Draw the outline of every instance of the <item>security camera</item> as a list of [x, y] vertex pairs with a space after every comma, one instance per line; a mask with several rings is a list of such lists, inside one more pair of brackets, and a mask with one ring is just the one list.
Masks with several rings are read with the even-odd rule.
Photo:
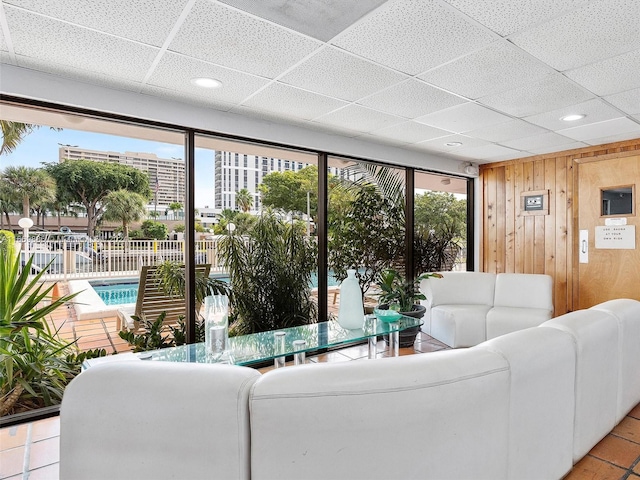
[[479, 171], [478, 167], [472, 164], [470, 164], [464, 167], [464, 172], [469, 175], [478, 175]]

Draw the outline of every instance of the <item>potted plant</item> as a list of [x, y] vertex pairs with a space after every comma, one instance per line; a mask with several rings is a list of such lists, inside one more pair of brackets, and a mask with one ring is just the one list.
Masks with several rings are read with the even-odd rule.
[[[423, 318], [427, 308], [419, 303], [420, 300], [426, 300], [425, 295], [420, 292], [419, 285], [422, 280], [428, 278], [442, 278], [441, 274], [433, 272], [423, 274], [412, 280], [407, 280], [397, 271], [393, 269], [386, 269], [380, 273], [378, 280], [378, 284], [381, 291], [378, 295], [379, 308], [395, 310], [404, 315], [416, 318]], [[404, 348], [412, 346], [416, 336], [420, 330], [420, 326], [416, 326], [400, 332], [400, 347]]]

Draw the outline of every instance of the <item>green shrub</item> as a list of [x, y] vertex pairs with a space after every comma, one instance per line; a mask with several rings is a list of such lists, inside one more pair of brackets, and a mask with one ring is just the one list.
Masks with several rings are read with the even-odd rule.
[[15, 252], [14, 253], [15, 238], [14, 234], [10, 231], [4, 230], [0, 230], [0, 253], [9, 257], [12, 258]]
[[141, 230], [144, 238], [153, 239], [164, 240], [167, 238], [168, 232], [167, 226], [163, 223], [151, 220], [145, 220], [141, 226]]
[[311, 275], [316, 267], [316, 243], [306, 235], [304, 225], [284, 223], [271, 212], [267, 211], [261, 215], [246, 236], [228, 235], [220, 243], [220, 255], [229, 272], [233, 296], [231, 302], [231, 315], [235, 320], [229, 329], [231, 334], [240, 335], [307, 324], [317, 321], [317, 307], [310, 297], [310, 287]]

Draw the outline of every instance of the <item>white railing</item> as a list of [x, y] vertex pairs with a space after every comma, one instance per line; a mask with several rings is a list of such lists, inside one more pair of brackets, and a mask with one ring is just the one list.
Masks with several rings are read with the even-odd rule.
[[[185, 245], [183, 240], [121, 240], [77, 241], [73, 240], [55, 241], [36, 242], [30, 241], [28, 246], [23, 246], [22, 257], [33, 256], [32, 272], [38, 272], [45, 269], [44, 280], [64, 280], [111, 277], [137, 276], [142, 266], [159, 264], [165, 261], [185, 263]], [[222, 263], [218, 255], [218, 240], [200, 240], [195, 243], [195, 263], [211, 263], [211, 273], [223, 273]]]

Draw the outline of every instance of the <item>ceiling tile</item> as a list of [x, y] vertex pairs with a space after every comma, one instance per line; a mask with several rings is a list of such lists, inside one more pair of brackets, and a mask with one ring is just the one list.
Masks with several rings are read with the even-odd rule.
[[596, 138], [588, 140], [585, 140], [585, 143], [589, 145], [600, 145], [634, 139], [640, 138], [640, 129], [635, 131], [623, 133], [616, 134], [604, 137]]
[[588, 146], [588, 144], [581, 142], [571, 142], [566, 144], [558, 145], [541, 147], [531, 148], [528, 151], [534, 154], [544, 154], [557, 152], [561, 152], [574, 149], [581, 148]]
[[539, 79], [552, 72], [552, 69], [506, 42], [498, 41], [481, 50], [468, 55], [423, 74], [418, 77], [432, 84], [472, 99], [503, 91]]
[[[618, 118], [622, 116], [620, 112], [598, 99], [593, 99], [588, 101], [572, 105], [535, 115], [525, 117], [524, 120], [543, 127], [556, 131], [577, 126]], [[582, 114], [586, 115], [583, 119], [567, 122], [560, 119], [570, 114]]]
[[372, 133], [387, 138], [391, 138], [408, 143], [414, 143], [426, 140], [450, 135], [450, 132], [442, 130], [419, 123], [410, 121], [377, 130]]
[[[490, 142], [481, 139], [473, 138], [463, 135], [455, 134], [420, 142], [419, 143], [435, 151], [447, 152], [453, 154], [460, 150], [489, 145]], [[452, 143], [460, 143], [462, 144], [457, 146], [451, 145], [446, 145]]]
[[189, 91], [179, 91], [160, 87], [153, 85], [145, 85], [141, 91], [142, 94], [154, 96], [166, 99], [170, 99], [190, 104], [194, 106], [212, 108], [222, 111], [228, 111], [235, 106], [235, 104], [222, 101], [222, 100], [214, 96], [215, 94], [209, 93], [209, 97], [205, 94], [199, 94]]
[[490, 43], [495, 39], [494, 35], [453, 10], [445, 7], [436, 0], [398, 0], [388, 2], [339, 36], [334, 43], [342, 48], [409, 74], [417, 74]]
[[293, 2], [289, 0], [218, 0], [225, 3], [301, 33], [311, 36], [323, 41], [328, 41], [361, 17], [387, 0], [362, 0], [347, 2], [343, 0], [310, 0]]
[[77, 67], [51, 63], [46, 60], [38, 59], [17, 55], [17, 66], [40, 71], [63, 77], [77, 80], [81, 82], [98, 85], [109, 88], [139, 92], [142, 86], [142, 82], [127, 80], [121, 77], [117, 76], [84, 70]]
[[494, 159], [499, 156], [502, 159], [519, 158], [523, 156], [521, 151], [494, 144], [489, 144], [487, 145], [460, 149], [455, 151], [455, 155], [466, 158], [473, 159]]
[[640, 124], [636, 123], [628, 118], [623, 117], [615, 119], [557, 131], [564, 136], [589, 143], [594, 139], [620, 134], [626, 134], [630, 132], [640, 136]]
[[498, 124], [512, 120], [511, 118], [479, 105], [470, 102], [465, 104], [453, 107], [416, 118], [418, 122], [453, 132], [460, 133], [471, 131], [485, 126]]
[[445, 0], [458, 9], [499, 34], [505, 36], [535, 24], [545, 21], [571, 9], [587, 4], [590, 0], [465, 0]]
[[369, 132], [383, 128], [394, 124], [403, 122], [405, 119], [376, 111], [368, 108], [357, 105], [349, 105], [349, 106], [315, 119], [316, 122], [345, 128], [362, 132]]
[[633, 88], [640, 87], [640, 49], [633, 51], [573, 70], [565, 73], [567, 76], [599, 96], [603, 96], [628, 90]]
[[203, 0], [198, 0], [169, 47], [170, 50], [213, 63], [258, 75], [274, 78], [279, 75], [319, 47], [321, 43], [317, 41], [228, 7], [224, 5]]
[[496, 94], [480, 98], [479, 102], [517, 117], [524, 117], [583, 102], [595, 96], [576, 86], [560, 74], [551, 74], [538, 81], [518, 87], [514, 89]]
[[317, 94], [289, 86], [278, 83], [273, 83], [243, 103], [251, 108], [270, 111], [275, 113], [307, 120], [320, 116], [348, 104], [339, 100]]
[[281, 78], [281, 82], [330, 96], [346, 100], [353, 101], [372, 94], [382, 89], [407, 79], [407, 76], [375, 64], [335, 48], [328, 47], [321, 50], [303, 62]]
[[566, 144], [571, 142], [571, 139], [552, 132], [544, 133], [513, 140], [500, 142], [503, 145], [514, 149], [531, 151], [531, 149], [539, 147], [556, 146]]
[[538, 134], [546, 132], [547, 130], [521, 120], [511, 120], [506, 122], [495, 125], [491, 125], [467, 132], [466, 134], [473, 137], [477, 137], [483, 139], [493, 142], [500, 143], [506, 141]]
[[15, 5], [51, 17], [125, 38], [160, 47], [164, 42], [185, 7], [187, 0], [177, 0], [169, 2], [162, 2], [161, 15], [154, 15], [149, 13], [158, 11], [159, 7], [157, 0], [91, 0], [89, 8], [79, 8], [78, 0], [6, 0], [2, 3]]
[[[5, 5], [5, 12], [16, 54], [44, 61], [51, 69], [73, 67], [81, 70], [116, 76], [129, 81], [142, 81], [157, 54], [159, 49], [72, 25], [11, 7]], [[35, 36], [32, 32], [39, 32]]]
[[291, 115], [284, 113], [267, 111], [241, 105], [235, 106], [230, 110], [230, 113], [236, 114], [261, 120], [299, 126], [304, 126], [309, 125], [309, 121], [293, 117]]
[[636, 0], [599, 0], [591, 3], [587, 6], [556, 18], [524, 32], [512, 36], [510, 40], [536, 57], [560, 71], [571, 69], [640, 48], [640, 33], [638, 29], [640, 22], [640, 3]]
[[628, 91], [605, 97], [604, 99], [621, 110], [629, 114], [640, 114], [640, 88], [636, 88]]
[[[233, 103], [239, 103], [267, 84], [268, 80], [263, 78], [239, 72], [191, 58], [169, 52], [166, 52], [159, 63], [148, 81], [149, 84], [199, 97], [212, 97], [222, 102]], [[217, 79], [222, 82], [222, 87], [214, 89], [203, 88], [193, 85], [190, 80], [199, 77], [205, 77]]]
[[362, 133], [355, 138], [361, 140], [381, 144], [402, 147], [407, 147], [410, 143], [396, 138], [380, 136], [376, 134], [364, 133], [363, 135]]
[[395, 85], [358, 102], [358, 103], [384, 112], [409, 118], [415, 118], [423, 115], [467, 102], [466, 100], [426, 84], [418, 80], [411, 79], [411, 80]]

